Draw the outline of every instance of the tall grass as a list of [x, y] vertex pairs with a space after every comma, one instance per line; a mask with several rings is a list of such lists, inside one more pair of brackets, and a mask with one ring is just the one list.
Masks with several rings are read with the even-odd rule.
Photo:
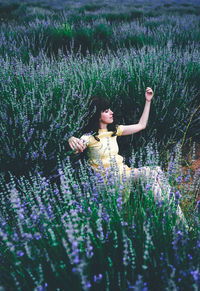
[[[99, 53], [98, 57], [88, 54], [86, 58], [78, 54], [71, 54], [67, 56], [60, 54], [59, 59], [49, 59], [43, 52], [37, 57], [31, 56], [28, 65], [17, 59], [1, 58], [1, 113], [1, 135], [0, 139], [1, 151], [1, 172], [11, 169], [16, 173], [24, 173], [37, 164], [44, 169], [55, 167], [56, 159], [56, 154], [66, 155], [69, 137], [73, 135], [78, 137], [83, 134], [82, 129], [85, 121], [84, 117], [87, 111], [87, 103], [91, 95], [97, 95], [105, 97], [111, 100], [116, 118], [120, 124], [129, 124], [138, 122], [144, 106], [144, 94], [146, 86], [151, 86], [155, 93], [147, 129], [129, 140], [129, 148], [121, 143], [121, 149], [123, 153], [130, 157], [131, 150], [145, 147], [145, 140], [156, 140], [164, 151], [183, 137], [191, 116], [198, 106], [199, 93], [197, 81], [200, 77], [198, 69], [199, 65], [199, 52], [194, 47], [191, 54], [180, 52], [171, 48], [170, 44], [165, 48], [147, 47], [135, 52], [134, 48], [118, 50], [115, 54], [111, 51], [106, 55]], [[198, 111], [195, 113], [186, 135], [198, 139], [200, 134], [196, 129], [199, 125]], [[127, 138], [123, 139], [127, 144]]]
[[[21, 58], [24, 62], [28, 62], [30, 53], [36, 56], [43, 50], [50, 56], [53, 55], [57, 56], [59, 50], [66, 52], [72, 49], [74, 53], [80, 51], [85, 55], [89, 52], [98, 54], [101, 49], [106, 52], [110, 49], [115, 51], [120, 47], [122, 47], [139, 49], [146, 45], [160, 46], [161, 47], [166, 46], [169, 41], [172, 42], [172, 48], [184, 49], [195, 44], [198, 48], [200, 39], [199, 32], [199, 16], [193, 15], [180, 16], [178, 15], [163, 15], [155, 17], [145, 17], [140, 20], [137, 18], [126, 22], [123, 20], [113, 23], [108, 17], [90, 15], [80, 16], [77, 14], [64, 13], [54, 20], [52, 15], [46, 16], [46, 19], [36, 19], [27, 21], [21, 24], [3, 23], [0, 28], [1, 34], [1, 39], [0, 54], [4, 56], [16, 57]], [[116, 14], [116, 17], [120, 15]]]
[[[199, 172], [183, 171], [182, 166], [185, 161], [182, 149], [186, 140], [199, 141], [200, 62], [199, 45], [199, 3], [194, 0], [178, 5], [172, 1], [154, 1], [148, 2], [124, 0], [123, 8], [119, 2], [94, 3], [46, 0], [39, 4], [32, 1], [17, 4], [12, 1], [0, 3], [0, 188], [0, 239], [0, 290], [129, 290], [197, 290], [200, 282], [199, 271], [199, 207], [198, 196], [200, 184]], [[111, 102], [114, 116], [119, 124], [138, 123], [145, 103], [144, 92], [149, 85], [154, 91], [155, 95], [152, 102], [148, 125], [145, 131], [129, 137], [119, 138], [120, 152], [130, 167], [155, 166], [161, 165], [172, 188], [170, 195], [174, 202], [170, 208], [168, 201], [154, 201], [151, 181], [139, 181], [136, 185], [132, 179], [128, 184], [119, 182], [109, 175], [106, 184], [101, 176], [92, 172], [84, 158], [74, 156], [67, 142], [70, 136], [80, 137], [84, 132], [89, 100], [92, 95], [107, 97]], [[177, 205], [180, 205], [187, 219], [188, 227], [181, 223], [176, 213]], [[130, 193], [130, 199], [122, 205], [122, 197]], [[163, 196], [168, 191], [162, 186]]]
[[[79, 163], [79, 176], [74, 175], [70, 161], [66, 163], [60, 162], [60, 187], [50, 183], [48, 179], [39, 175], [30, 176], [27, 180], [24, 176], [17, 180], [12, 176], [10, 184], [1, 183], [2, 190], [1, 195], [1, 262], [0, 267], [3, 274], [0, 281], [5, 290], [73, 290], [125, 290], [133, 288], [151, 290], [178, 289], [183, 290], [197, 290], [199, 282], [198, 267], [199, 247], [198, 226], [199, 228], [198, 209], [192, 211], [188, 216], [189, 229], [178, 222], [179, 219], [176, 214], [176, 203], [170, 209], [167, 201], [154, 202], [151, 187], [143, 182], [136, 185], [130, 181], [129, 186], [131, 190], [130, 199], [126, 204], [122, 206], [123, 184], [109, 178], [107, 184], [102, 183], [101, 177], [91, 172], [85, 164]], [[177, 150], [168, 169], [172, 184], [176, 182], [177, 169], [181, 167], [177, 162]], [[152, 148], [148, 147], [144, 155], [149, 157], [149, 163], [154, 164], [156, 159], [150, 159]], [[183, 199], [175, 192], [177, 204]]]

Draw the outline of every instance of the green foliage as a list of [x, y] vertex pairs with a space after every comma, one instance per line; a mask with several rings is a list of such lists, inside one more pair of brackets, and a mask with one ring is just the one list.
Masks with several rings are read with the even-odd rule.
[[46, 36], [48, 40], [47, 42], [46, 49], [49, 54], [53, 54], [51, 53], [57, 54], [59, 49], [65, 50], [70, 48], [70, 43], [71, 39], [72, 41], [73, 31], [71, 27], [68, 23], [65, 23], [61, 25], [63, 26], [51, 28], [48, 28], [45, 32]]
[[99, 19], [99, 16], [98, 15], [94, 15], [88, 14], [89, 15], [84, 15], [81, 19], [82, 22], [89, 23], [92, 25], [93, 23]]
[[112, 23], [115, 22], [120, 22], [129, 21], [131, 20], [131, 16], [127, 13], [113, 14], [115, 13], [111, 13], [107, 14], [101, 16], [105, 17], [106, 20]]
[[154, 44], [154, 40], [153, 38], [148, 36], [144, 34], [139, 34], [141, 35], [131, 35], [127, 37], [124, 41], [125, 48], [126, 47], [133, 47], [137, 49], [141, 48], [145, 45], [150, 45]]
[[1, 14], [9, 14], [18, 9], [20, 5], [19, 3], [13, 3], [5, 5], [6, 4], [0, 3], [0, 8]]
[[[37, 288], [50, 286], [54, 289], [59, 288], [64, 289], [67, 283], [70, 289], [77, 290], [86, 290], [89, 283], [92, 289], [112, 290], [118, 287], [127, 289], [127, 285], [138, 286], [137, 277], [141, 276], [148, 286], [149, 290], [155, 290], [156, 285], [161, 290], [172, 285], [177, 287], [190, 286], [191, 281], [195, 287], [198, 283], [193, 279], [192, 270], [196, 270], [198, 263], [198, 218], [191, 218], [195, 211], [190, 212], [188, 218], [193, 227], [188, 231], [178, 220], [175, 202], [170, 208], [168, 201], [164, 199], [162, 203], [156, 202], [151, 188], [146, 182], [141, 180], [136, 184], [131, 180], [127, 183], [130, 190], [130, 200], [122, 206], [123, 184], [116, 179], [108, 179], [106, 183], [101, 181], [100, 177], [89, 170], [87, 164], [79, 163], [79, 172], [76, 176], [69, 160], [64, 163], [60, 162], [60, 185], [51, 184], [49, 180], [39, 174], [34, 175], [30, 174], [29, 178], [21, 177], [17, 179], [12, 176], [9, 184], [4, 185], [1, 178], [0, 182], [1, 188], [1, 215], [3, 231], [0, 231], [1, 241], [1, 263], [0, 268], [4, 275], [1, 279], [1, 283], [5, 288], [10, 287], [16, 290], [31, 288]], [[176, 152], [169, 165], [168, 174], [172, 177], [179, 165]], [[172, 276], [171, 265], [176, 270], [177, 276]], [[192, 268], [188, 254], [193, 257]], [[147, 148], [147, 152], [152, 151], [153, 148]], [[151, 183], [152, 176], [147, 183]], [[166, 190], [163, 186], [163, 195]], [[151, 158], [148, 152], [149, 162]]]
[[170, 3], [165, 3], [164, 5], [163, 3], [163, 7], [169, 8], [170, 7], [174, 5]]
[[53, 54], [57, 55], [60, 48], [62, 51], [71, 50], [72, 44], [74, 52], [78, 52], [80, 48], [83, 54], [85, 54], [87, 50], [93, 52], [97, 52], [101, 49], [105, 49], [111, 42], [113, 32], [111, 27], [104, 24], [99, 24], [91, 28], [81, 27], [74, 29], [68, 23], [62, 25], [62, 27], [52, 29], [48, 29], [46, 32], [48, 39], [47, 45], [46, 47], [49, 54]]
[[[0, 49], [0, 53], [3, 55], [22, 57], [25, 63], [28, 59], [28, 50], [36, 57], [42, 49], [47, 52], [49, 57], [52, 55], [57, 56], [60, 49], [65, 53], [72, 50], [76, 52], [80, 50], [85, 56], [87, 51], [93, 54], [97, 54], [102, 50], [106, 52], [110, 49], [115, 51], [122, 46], [128, 48], [133, 46], [138, 49], [146, 45], [155, 46], [159, 45], [161, 47], [166, 46], [168, 42], [172, 42], [174, 48], [184, 49], [191, 46], [193, 41], [196, 45], [199, 41], [198, 17], [194, 15], [189, 17], [185, 22], [181, 15], [175, 18], [171, 15], [168, 17], [164, 15], [160, 17], [154, 15], [154, 20], [144, 15], [139, 19], [131, 18], [131, 15], [137, 13], [141, 14], [141, 11], [131, 9], [126, 13], [109, 13], [115, 17], [121, 17], [121, 21], [111, 21], [105, 19], [105, 13], [97, 15], [72, 13], [54, 14], [49, 10], [39, 8], [38, 13], [34, 12], [30, 9], [37, 9], [33, 7], [20, 6], [20, 20], [23, 24], [15, 27], [2, 25], [1, 30], [6, 39], [3, 43]], [[15, 48], [10, 47], [10, 39], [14, 39]], [[147, 9], [147, 14], [152, 12]], [[189, 24], [191, 29], [187, 29]], [[153, 12], [157, 13], [155, 9]]]
[[144, 17], [144, 15], [143, 11], [137, 10], [135, 10], [131, 9], [131, 11], [126, 13], [114, 13], [102, 14], [102, 18], [103, 17], [108, 21], [111, 23], [120, 22], [129, 22], [136, 19], [140, 19]]
[[[124, 1], [122, 9], [112, 3], [86, 4], [58, 1], [56, 9], [55, 3], [0, 4], [1, 31], [0, 60], [0, 173], [1, 261], [0, 268], [1, 272], [0, 285], [7, 290], [55, 290], [59, 288], [64, 291], [67, 285], [70, 290], [146, 290], [169, 290], [198, 288], [197, 278], [199, 251], [199, 214], [196, 199], [199, 189], [199, 172], [193, 175], [191, 185], [182, 185], [182, 178], [191, 179], [190, 173], [183, 174], [181, 168], [183, 160], [180, 147], [188, 137], [198, 142], [200, 125], [199, 112], [200, 57], [199, 52], [199, 5], [167, 3], [158, 6], [158, 2], [140, 4]], [[144, 131], [129, 137], [119, 138], [120, 152], [131, 167], [164, 165], [166, 176], [177, 196], [181, 193], [180, 204], [188, 220], [189, 230], [178, 224], [175, 202], [169, 209], [167, 202], [155, 203], [153, 190], [140, 180], [137, 185], [132, 182], [125, 186], [113, 181], [113, 177], [105, 183], [91, 171], [87, 164], [82, 164], [82, 157], [73, 155], [67, 140], [73, 135], [79, 137], [84, 133], [89, 99], [93, 94], [110, 99], [115, 119], [120, 124], [137, 124], [145, 103], [144, 93], [147, 86], [152, 87], [155, 94], [152, 102], [148, 126]], [[130, 193], [130, 199], [122, 206], [123, 193]], [[178, 142], [179, 146], [174, 153], [171, 149]]]
[[112, 33], [112, 29], [111, 27], [104, 24], [100, 24], [94, 27], [94, 36], [98, 42], [98, 40], [102, 41], [109, 42], [109, 41], [112, 36], [113, 32]]
[[134, 19], [139, 19], [144, 17], [145, 15], [145, 13], [143, 11], [139, 10], [131, 10], [130, 13], [132, 21]]
[[81, 50], [84, 54], [86, 51], [87, 50], [92, 51], [93, 49], [93, 44], [92, 35], [93, 37], [92, 29], [84, 28], [80, 28], [76, 30], [74, 38], [74, 43], [75, 51], [77, 51], [80, 47], [81, 45]]
[[198, 7], [194, 8], [192, 7], [188, 8], [190, 7], [184, 8], [174, 7], [170, 9], [168, 9], [169, 14], [170, 13], [174, 13], [172, 14], [176, 13], [180, 15], [184, 15], [186, 14], [193, 15], [191, 14], [199, 16], [200, 14], [200, 8]]
[[[152, 103], [150, 118], [147, 129], [133, 137], [119, 141], [121, 152], [129, 159], [131, 151], [145, 146], [147, 140], [154, 140], [158, 142], [160, 148], [164, 151], [177, 141], [183, 138], [185, 131], [192, 113], [198, 106], [199, 95], [198, 90], [198, 56], [195, 51], [189, 58], [187, 53], [183, 54], [177, 50], [173, 52], [170, 46], [165, 49], [140, 49], [138, 55], [134, 48], [121, 51], [114, 55], [111, 51], [106, 57], [100, 54], [95, 58], [88, 53], [86, 59], [79, 54], [69, 55], [60, 54], [59, 59], [49, 59], [42, 53], [35, 64], [35, 58], [31, 57], [27, 65], [19, 62], [11, 66], [8, 58], [3, 64], [1, 71], [2, 84], [1, 99], [2, 108], [1, 117], [1, 130], [3, 134], [0, 139], [1, 145], [1, 166], [6, 170], [11, 169], [17, 172], [18, 168], [27, 173], [27, 168], [40, 163], [40, 167], [49, 169], [56, 166], [56, 153], [66, 152], [68, 138], [72, 135], [82, 136], [85, 121], [84, 117], [87, 110], [87, 103], [91, 95], [96, 95], [109, 98], [116, 117], [121, 124], [129, 124], [136, 123], [140, 118], [144, 104], [144, 94], [146, 86], [151, 86], [155, 92], [155, 97]], [[198, 112], [194, 115], [186, 136], [198, 139], [199, 134], [198, 130], [199, 122]], [[106, 29], [102, 26], [97, 28], [96, 37], [109, 36]], [[28, 167], [23, 166], [25, 161]], [[67, 25], [68, 31], [72, 32]]]
[[84, 16], [78, 14], [74, 14], [72, 13], [68, 16], [68, 20], [69, 24], [75, 24], [73, 25], [80, 24], [83, 19]]
[[98, 10], [106, 6], [102, 5], [92, 4], [94, 5], [85, 5], [81, 7], [81, 11], [88, 11], [93, 12]]

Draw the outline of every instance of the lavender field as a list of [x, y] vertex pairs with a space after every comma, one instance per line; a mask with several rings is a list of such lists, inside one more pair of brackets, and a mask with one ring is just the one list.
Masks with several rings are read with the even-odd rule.
[[[33, 290], [73, 291], [90, 290], [123, 291], [198, 290], [200, 283], [200, 167], [192, 168], [193, 162], [199, 159], [200, 127], [200, 3], [196, 0], [175, 2], [170, 0], [136, 1], [48, 1], [0, 1], [0, 207], [0, 291]], [[153, 168], [160, 166], [165, 174], [165, 182], [171, 185], [170, 195], [174, 202], [170, 206], [167, 200], [154, 202], [151, 177], [147, 182], [119, 181], [111, 176], [107, 176], [107, 183], [89, 168], [84, 154], [74, 155], [67, 142], [71, 136], [82, 137], [90, 97], [94, 95], [110, 99], [115, 117], [119, 124], [138, 123], [144, 104], [144, 93], [147, 86], [152, 88], [154, 93], [148, 125], [144, 131], [131, 136], [118, 138], [120, 153], [129, 167], [134, 168], [145, 166]], [[177, 207], [181, 207], [187, 223], [180, 220], [177, 214]], [[125, 192], [130, 194], [130, 199], [124, 204], [121, 199]], [[168, 189], [163, 186], [163, 197]]]

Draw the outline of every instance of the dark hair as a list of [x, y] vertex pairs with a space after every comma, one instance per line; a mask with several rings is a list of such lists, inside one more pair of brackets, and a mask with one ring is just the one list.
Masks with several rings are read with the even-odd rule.
[[[109, 101], [107, 99], [95, 96], [92, 96], [89, 102], [89, 106], [87, 116], [86, 114], [87, 121], [86, 119], [87, 124], [84, 129], [84, 133], [91, 133], [98, 142], [99, 140], [98, 136], [99, 124], [99, 120], [102, 112], [111, 107], [111, 105]], [[116, 135], [117, 130], [117, 126], [115, 122], [111, 123], [113, 124], [108, 124], [108, 131], [113, 131], [113, 132], [112, 136]]]

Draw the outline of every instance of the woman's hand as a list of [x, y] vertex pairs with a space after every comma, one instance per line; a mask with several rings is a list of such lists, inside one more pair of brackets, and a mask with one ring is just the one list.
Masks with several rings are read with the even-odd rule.
[[146, 90], [145, 95], [146, 101], [150, 102], [152, 99], [154, 94], [152, 89], [149, 87], [147, 87]]
[[83, 140], [79, 139], [75, 137], [70, 137], [68, 141], [70, 146], [72, 150], [74, 150], [75, 153], [83, 152], [83, 151], [86, 147], [86, 145]]

